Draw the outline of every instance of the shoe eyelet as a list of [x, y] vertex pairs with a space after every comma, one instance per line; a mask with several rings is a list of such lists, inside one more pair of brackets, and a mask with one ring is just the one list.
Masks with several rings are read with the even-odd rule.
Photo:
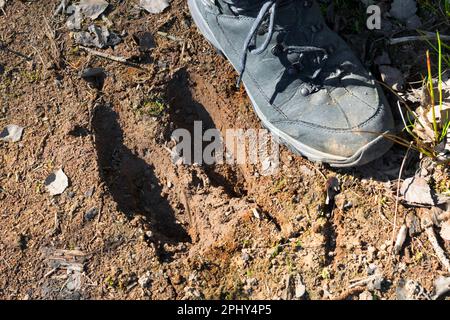
[[277, 44], [272, 47], [271, 51], [274, 56], [278, 56], [282, 53], [284, 48], [283, 47], [281, 44]]
[[302, 96], [306, 97], [306, 96], [310, 95], [311, 92], [310, 91], [308, 88], [305, 87], [301, 89], [301, 92]]
[[311, 8], [313, 3], [311, 0], [304, 0], [303, 6], [306, 8]]

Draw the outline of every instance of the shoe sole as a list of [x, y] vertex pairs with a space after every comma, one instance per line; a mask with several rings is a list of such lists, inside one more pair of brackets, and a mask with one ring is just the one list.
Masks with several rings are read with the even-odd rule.
[[[244, 84], [247, 93], [252, 103], [253, 109], [262, 122], [263, 126], [267, 129], [280, 140], [282, 144], [286, 145], [290, 150], [299, 155], [305, 157], [314, 162], [327, 163], [331, 166], [336, 168], [343, 167], [351, 167], [363, 165], [378, 158], [390, 148], [391, 144], [386, 141], [382, 135], [372, 141], [359, 149], [352, 157], [343, 157], [325, 153], [310, 147], [291, 137], [271, 124], [259, 108], [251, 94]], [[188, 5], [193, 19], [200, 32], [217, 51], [226, 58], [233, 66], [237, 70], [236, 66], [233, 65], [216, 39], [208, 25], [202, 16], [195, 0], [188, 0]], [[374, 154], [373, 150], [377, 150], [373, 156], [367, 156], [368, 152]], [[376, 147], [379, 143], [380, 146]], [[384, 132], [388, 133], [389, 131]]]

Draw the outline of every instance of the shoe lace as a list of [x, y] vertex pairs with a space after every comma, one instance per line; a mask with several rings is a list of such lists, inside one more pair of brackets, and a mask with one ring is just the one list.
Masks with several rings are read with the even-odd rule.
[[[242, 80], [243, 75], [245, 71], [248, 55], [249, 53], [257, 55], [263, 53], [268, 47], [272, 39], [275, 29], [275, 20], [278, 7], [281, 2], [287, 2], [284, 0], [269, 0], [264, 2], [244, 42], [238, 71], [239, 75], [237, 82], [237, 86], [239, 86]], [[288, 54], [292, 53], [296, 53], [301, 56], [306, 53], [323, 53], [322, 63], [328, 58], [327, 50], [323, 48], [312, 46], [284, 46], [278, 43], [277, 48], [277, 55], [283, 53], [283, 52]], [[269, 16], [268, 28], [264, 42], [258, 47], [254, 47], [254, 46], [258, 32], [266, 20], [268, 14]], [[321, 69], [320, 68], [313, 74], [312, 78], [315, 78], [320, 73]], [[293, 1], [297, 0], [290, 0]]]

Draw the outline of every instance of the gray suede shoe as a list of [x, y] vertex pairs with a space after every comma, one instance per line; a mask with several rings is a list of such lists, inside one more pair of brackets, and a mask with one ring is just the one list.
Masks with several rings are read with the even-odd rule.
[[381, 156], [391, 147], [392, 143], [381, 136], [394, 128], [392, 114], [385, 97], [373, 78], [344, 41], [327, 27], [316, 3], [311, 0], [188, 0], [190, 11], [197, 26], [210, 43], [223, 53], [239, 73], [256, 112], [264, 126], [294, 151], [313, 161], [327, 163], [335, 167], [347, 167], [365, 164]]

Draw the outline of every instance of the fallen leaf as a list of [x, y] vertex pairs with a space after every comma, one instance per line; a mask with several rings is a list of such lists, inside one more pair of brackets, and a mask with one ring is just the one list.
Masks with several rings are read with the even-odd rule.
[[69, 14], [71, 14], [67, 20], [66, 25], [69, 30], [80, 30], [81, 28], [81, 23], [83, 19], [83, 16], [81, 12], [81, 8], [77, 5], [73, 5], [73, 6], [68, 7], [67, 12]]
[[12, 142], [16, 142], [20, 141], [23, 133], [23, 127], [22, 127], [12, 124], [9, 125], [8, 124], [0, 134], [0, 140], [3, 141]]
[[[442, 106], [438, 105], [434, 106], [436, 119], [437, 123], [445, 124], [446, 123], [450, 120], [450, 104], [443, 104]], [[431, 107], [430, 109], [426, 115], [427, 118], [430, 123], [433, 123], [433, 111]]]
[[423, 142], [428, 143], [433, 143], [435, 140], [435, 133], [434, 131], [432, 122], [430, 122], [427, 115], [427, 111], [422, 107], [418, 107], [415, 112], [416, 116], [419, 121], [421, 125], [416, 125], [413, 130], [414, 133], [418, 135], [418, 136]]
[[61, 168], [59, 170], [53, 173], [47, 177], [44, 183], [45, 186], [50, 195], [59, 195], [63, 193], [68, 186], [68, 178]]

